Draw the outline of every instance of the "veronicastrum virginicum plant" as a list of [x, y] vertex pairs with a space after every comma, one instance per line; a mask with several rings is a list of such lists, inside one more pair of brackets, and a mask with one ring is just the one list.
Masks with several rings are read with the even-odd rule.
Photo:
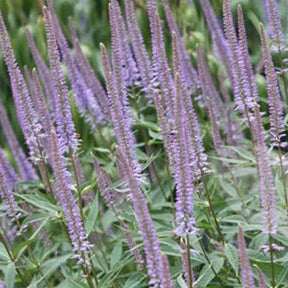
[[[122, 0], [96, 1], [97, 8], [88, 10], [93, 1], [79, 1], [77, 10], [64, 1], [38, 0], [32, 10], [38, 16], [37, 27], [27, 21], [27, 11], [14, 9], [12, 1], [0, 7], [0, 44], [5, 73], [0, 77], [7, 81], [0, 85], [0, 123], [3, 133], [0, 150], [0, 209], [0, 287], [150, 287], [161, 288], [184, 287], [288, 287], [286, 261], [288, 237], [287, 152], [286, 124], [287, 120], [286, 29], [278, 6], [284, 3], [273, 0], [257, 1], [240, 6], [229, 0], [215, 1]], [[24, 43], [30, 55], [28, 59], [18, 54], [17, 42], [11, 40], [17, 17], [26, 24]], [[76, 13], [70, 19], [62, 15], [64, 2]], [[83, 44], [96, 39], [95, 46]], [[105, 28], [109, 22], [110, 40]], [[93, 34], [94, 25], [101, 33]], [[22, 69], [23, 58], [28, 61]]]

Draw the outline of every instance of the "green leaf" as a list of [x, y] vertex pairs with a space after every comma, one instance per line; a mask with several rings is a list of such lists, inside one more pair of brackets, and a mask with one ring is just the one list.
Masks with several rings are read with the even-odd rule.
[[119, 241], [114, 247], [112, 251], [111, 256], [110, 263], [111, 267], [113, 267], [118, 263], [121, 258], [122, 254], [122, 245]]
[[43, 273], [42, 277], [38, 280], [37, 279], [37, 283], [39, 283], [45, 279], [46, 278], [47, 278], [58, 269], [61, 265], [65, 264], [68, 259], [72, 257], [72, 254], [68, 254], [63, 256], [57, 257], [52, 258], [54, 259], [50, 259], [43, 263], [41, 266]]
[[18, 197], [39, 208], [48, 211], [53, 212], [57, 212], [61, 211], [61, 209], [55, 205], [53, 204], [47, 199], [46, 198], [36, 194], [32, 195], [22, 194], [16, 194], [17, 196]]
[[97, 186], [98, 180], [95, 181], [91, 184], [87, 186], [82, 189], [81, 194], [82, 195], [86, 194], [88, 191], [92, 190]]
[[238, 147], [227, 146], [225, 147], [234, 151], [241, 157], [245, 159], [249, 160], [253, 162], [255, 162], [255, 157], [251, 153], [246, 150], [248, 149], [245, 149]]
[[235, 188], [230, 184], [221, 178], [220, 177], [219, 182], [220, 184], [226, 193], [230, 195], [229, 196], [233, 197], [233, 199], [238, 199], [239, 197]]
[[182, 274], [180, 274], [177, 278], [177, 283], [179, 284], [180, 288], [188, 288], [188, 287], [182, 276]]
[[196, 283], [199, 287], [207, 287], [209, 283], [213, 280], [216, 275], [214, 273], [212, 268], [211, 267], [213, 266], [215, 272], [218, 273], [221, 269], [224, 263], [224, 259], [220, 257], [215, 257], [211, 262], [210, 264], [204, 266], [200, 273], [200, 275]]
[[138, 119], [135, 125], [137, 127], [141, 127], [149, 129], [156, 132], [159, 132], [159, 127], [154, 123], [147, 121], [146, 121], [142, 119]]
[[99, 210], [99, 194], [97, 193], [90, 208], [90, 210], [86, 220], [85, 225], [86, 231], [88, 235], [92, 232], [93, 228], [94, 227], [97, 220], [97, 218]]
[[15, 265], [14, 263], [9, 263], [11, 264], [8, 264], [6, 269], [4, 278], [4, 282], [6, 286], [6, 288], [13, 288], [14, 286], [15, 280], [15, 276], [16, 272]]
[[133, 273], [127, 280], [125, 283], [125, 284], [124, 288], [138, 288], [140, 284], [145, 278], [146, 277], [138, 273]]
[[9, 255], [8, 254], [3, 244], [0, 242], [0, 261], [10, 261]]
[[236, 276], [238, 276], [239, 270], [238, 253], [236, 247], [228, 243], [226, 243], [225, 246], [225, 254], [228, 260], [236, 274]]

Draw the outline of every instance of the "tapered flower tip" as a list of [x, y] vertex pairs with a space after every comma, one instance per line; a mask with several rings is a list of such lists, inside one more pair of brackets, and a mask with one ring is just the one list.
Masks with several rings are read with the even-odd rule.
[[104, 44], [101, 42], [99, 46], [100, 46], [101, 55], [108, 53], [107, 52], [107, 50]]

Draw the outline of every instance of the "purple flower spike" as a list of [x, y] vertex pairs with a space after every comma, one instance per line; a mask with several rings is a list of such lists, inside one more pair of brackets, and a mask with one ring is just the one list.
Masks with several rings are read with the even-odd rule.
[[283, 37], [283, 32], [280, 18], [276, 0], [264, 0], [265, 9], [267, 18], [269, 23], [270, 32], [270, 36], [272, 40], [277, 42], [279, 45]]
[[256, 288], [253, 277], [253, 274], [248, 255], [243, 230], [239, 225], [238, 234], [238, 250], [240, 266], [241, 274], [241, 279], [242, 287], [245, 288]]
[[150, 88], [151, 76], [152, 68], [148, 53], [146, 49], [143, 37], [139, 26], [137, 20], [134, 4], [134, 0], [125, 0], [124, 3], [125, 4], [126, 20], [130, 36], [131, 44], [139, 72], [143, 88], [147, 93], [150, 97]]
[[54, 130], [51, 130], [51, 142], [52, 146], [51, 149], [52, 165], [55, 177], [55, 180], [57, 187], [55, 191], [57, 198], [60, 204], [63, 209], [67, 224], [68, 232], [72, 243], [73, 251], [75, 254], [74, 258], [78, 259], [80, 264], [84, 262], [85, 258], [84, 254], [88, 253], [91, 246], [88, 242], [86, 232], [85, 232], [83, 223], [81, 219], [79, 208], [75, 200], [70, 188], [71, 180], [71, 174], [67, 170], [65, 166], [65, 159], [62, 154], [61, 143], [58, 138]]
[[[199, 48], [197, 50], [198, 68], [201, 84], [204, 103], [208, 112], [208, 116], [210, 120], [211, 126], [211, 133], [214, 146], [216, 153], [220, 156], [224, 156], [225, 153], [223, 148], [224, 144], [220, 134], [219, 128], [218, 121], [220, 115], [219, 112], [220, 109], [219, 104], [215, 99], [215, 97], [218, 93], [215, 87], [211, 76], [206, 65], [204, 57]], [[219, 96], [218, 94], [218, 99], [220, 99]]]
[[35, 162], [38, 162], [41, 157], [41, 146], [38, 139], [42, 137], [41, 128], [42, 130], [41, 124], [40, 124], [36, 113], [33, 106], [31, 97], [28, 90], [27, 86], [21, 71], [18, 66], [16, 59], [9, 37], [3, 18], [0, 12], [0, 45], [2, 48], [3, 55], [8, 71], [11, 83], [12, 92], [17, 114], [25, 139], [27, 145], [29, 149], [31, 159]]
[[212, 7], [209, 0], [200, 0], [201, 5], [204, 13], [206, 22], [210, 32], [211, 33], [213, 42], [216, 49], [216, 53], [218, 56], [223, 62], [226, 68], [228, 74], [230, 78], [232, 78], [231, 65], [231, 60], [230, 52], [229, 52], [227, 40], [225, 39], [223, 31]]
[[0, 102], [0, 123], [5, 136], [13, 156], [17, 165], [18, 170], [22, 180], [27, 181], [34, 180], [38, 178], [36, 172], [31, 163], [28, 159], [19, 143], [17, 138], [12, 127], [5, 109], [1, 101]]
[[7, 159], [1, 147], [0, 150], [0, 162], [2, 166], [4, 172], [7, 180], [7, 183], [13, 187], [13, 186], [16, 182], [20, 181], [20, 179], [18, 175], [15, 171], [11, 164], [10, 163]]
[[27, 27], [25, 30], [27, 39], [30, 50], [31, 53], [37, 68], [37, 70], [42, 81], [45, 89], [46, 94], [48, 98], [49, 104], [49, 108], [53, 111], [55, 111], [55, 99], [53, 84], [53, 80], [50, 74], [50, 72], [40, 53], [32, 36], [32, 35]]
[[75, 129], [74, 123], [73, 123], [68, 94], [68, 89], [66, 85], [61, 65], [59, 52], [57, 44], [54, 25], [53, 24], [51, 15], [48, 9], [44, 6], [43, 11], [47, 36], [47, 41], [48, 53], [51, 71], [56, 96], [55, 99], [56, 108], [55, 113], [55, 120], [57, 127], [57, 132], [60, 138], [62, 152], [68, 152], [69, 150], [76, 151], [78, 142], [76, 138]]
[[[101, 52], [105, 75], [107, 90], [109, 109], [110, 109], [111, 121], [114, 127], [114, 131], [119, 145], [123, 148], [128, 158], [131, 165], [133, 166], [134, 172], [138, 174], [141, 179], [141, 167], [138, 162], [135, 151], [135, 138], [132, 131], [131, 122], [132, 122], [130, 113], [129, 108], [126, 103], [123, 103], [123, 98], [127, 97], [127, 92], [125, 88], [121, 84], [122, 80], [122, 73], [117, 69], [114, 74], [111, 67], [106, 48], [102, 43], [101, 46]], [[115, 62], [118, 57], [118, 53], [114, 54]], [[123, 87], [120, 91], [118, 86]]]
[[62, 53], [65, 64], [67, 68], [68, 75], [70, 80], [71, 86], [74, 92], [76, 103], [82, 116], [87, 116], [87, 120], [91, 125], [94, 130], [95, 128], [95, 124], [103, 122], [103, 114], [96, 99], [93, 95], [92, 91], [88, 88], [82, 76], [79, 72], [76, 62], [72, 54], [67, 41], [62, 31], [60, 24], [58, 20], [51, 0], [49, 0], [48, 3], [49, 12], [50, 12], [53, 30], [58, 46]]
[[258, 272], [258, 280], [259, 288], [268, 288], [267, 284], [266, 283], [265, 277], [262, 271], [260, 269]]
[[231, 54], [232, 68], [233, 89], [234, 91], [237, 107], [249, 123], [249, 113], [254, 107], [254, 98], [252, 92], [251, 94], [250, 85], [246, 67], [245, 65], [245, 61], [242, 49], [238, 41], [235, 29], [229, 0], [223, 0], [223, 12], [224, 18], [225, 32], [228, 42], [229, 53]]
[[[239, 65], [242, 65], [242, 71], [246, 71], [247, 76], [247, 80], [249, 84], [249, 88], [251, 96], [251, 100], [249, 101], [254, 101], [258, 102], [259, 100], [257, 88], [253, 69], [250, 59], [247, 40], [247, 36], [246, 32], [244, 19], [242, 9], [243, 8], [239, 5], [237, 10], [238, 14], [238, 23], [239, 45], [239, 53], [243, 56], [240, 60], [244, 62], [239, 62]], [[247, 107], [249, 104], [248, 102]]]
[[96, 76], [94, 71], [88, 60], [83, 53], [77, 38], [76, 32], [71, 19], [69, 19], [69, 23], [71, 34], [73, 46], [75, 53], [76, 61], [83, 79], [95, 98], [102, 112], [106, 117], [108, 119], [102, 120], [109, 122], [109, 117], [110, 118], [108, 110], [107, 96], [105, 91], [101, 83]]
[[278, 84], [276, 71], [273, 63], [269, 45], [266, 36], [263, 25], [262, 24], [260, 29], [261, 34], [262, 52], [264, 60], [264, 64], [266, 77], [266, 81], [269, 104], [269, 110], [270, 114], [269, 116], [270, 124], [271, 142], [273, 146], [287, 146], [287, 142], [281, 144], [281, 138], [285, 136], [285, 132], [283, 110], [279, 88]]
[[174, 140], [172, 143], [175, 156], [175, 167], [174, 174], [176, 186], [176, 195], [177, 199], [176, 206], [176, 222], [178, 226], [175, 231], [176, 235], [181, 236], [197, 235], [197, 229], [195, 226], [196, 222], [194, 216], [194, 207], [193, 203], [194, 185], [195, 178], [193, 172], [190, 161], [191, 158], [196, 158], [195, 152], [193, 150], [193, 155], [190, 155], [191, 151], [187, 146], [186, 138], [186, 134], [189, 129], [186, 113], [183, 101], [183, 95], [181, 89], [181, 84], [180, 75], [176, 73], [177, 101], [175, 104], [175, 117], [176, 115], [174, 131]]
[[265, 132], [262, 121], [258, 105], [255, 103], [254, 115], [252, 123], [252, 129], [253, 139], [255, 147], [256, 158], [258, 170], [259, 180], [259, 185], [261, 202], [262, 210], [262, 216], [263, 226], [262, 233], [267, 234], [276, 234], [277, 232], [276, 202], [275, 195], [275, 189], [274, 178], [270, 162], [268, 150], [265, 140]]
[[173, 288], [173, 282], [172, 282], [170, 270], [168, 258], [166, 255], [162, 255], [163, 270], [162, 275], [163, 273], [164, 279], [163, 288]]
[[[118, 1], [114, 0], [110, 0], [110, 5], [113, 6], [113, 14], [110, 13], [110, 17], [112, 17], [115, 19], [112, 21], [116, 21], [118, 26], [118, 29], [116, 29], [118, 35], [119, 39], [120, 49], [124, 52], [122, 56], [123, 57], [122, 61], [122, 65], [125, 67], [126, 71], [125, 73], [127, 78], [126, 81], [127, 85], [130, 86], [137, 84], [140, 75], [136, 64], [134, 58], [131, 47], [129, 43], [129, 39], [127, 36], [127, 29], [126, 24], [122, 15], [120, 5], [119, 7]], [[111, 24], [111, 30], [115, 30], [115, 25], [114, 28]]]
[[190, 283], [189, 270], [188, 266], [189, 267], [187, 253], [187, 248], [186, 244], [182, 243], [181, 244], [181, 255], [183, 275], [186, 283], [188, 287], [198, 288], [197, 287], [194, 283], [197, 282], [195, 280], [194, 274], [192, 269], [191, 268], [192, 281], [193, 283]]
[[152, 45], [153, 63], [154, 81], [153, 85], [160, 89], [165, 101], [165, 112], [174, 120], [173, 114], [173, 110], [175, 99], [175, 86], [173, 80], [172, 74], [169, 66], [165, 48], [165, 44], [163, 34], [163, 30], [161, 20], [158, 14], [156, 12], [154, 15], [152, 37]]
[[[205, 173], [208, 165], [207, 160], [207, 156], [205, 153], [201, 136], [201, 132], [199, 124], [193, 105], [186, 83], [184, 73], [182, 69], [180, 57], [181, 51], [178, 44], [177, 36], [174, 32], [173, 37], [172, 45], [173, 49], [173, 65], [174, 75], [178, 74], [175, 80], [178, 78], [179, 84], [178, 82], [177, 88], [178, 93], [181, 93], [183, 98], [183, 105], [185, 112], [186, 117], [187, 127], [185, 140], [183, 142], [187, 143], [188, 148], [189, 152], [189, 157], [190, 165], [193, 170], [194, 179], [199, 179], [203, 173]], [[176, 114], [174, 120], [175, 122], [178, 116]]]
[[165, 10], [165, 14], [168, 25], [169, 26], [170, 34], [176, 33], [178, 40], [179, 50], [180, 48], [181, 54], [181, 65], [183, 70], [185, 74], [185, 78], [190, 92], [194, 93], [198, 87], [199, 85], [199, 78], [195, 69], [191, 61], [190, 56], [185, 46], [184, 40], [181, 36], [177, 23], [175, 19], [167, 1], [168, 0], [162, 0], [163, 5]]
[[52, 122], [51, 118], [43, 92], [37, 72], [34, 68], [32, 72], [32, 77], [28, 76], [27, 73], [31, 74], [25, 68], [26, 72], [25, 74], [29, 77], [28, 82], [31, 93], [31, 95], [33, 98], [34, 105], [36, 110], [38, 114], [43, 128], [45, 133], [49, 140], [49, 135], [53, 125]]
[[[111, 50], [113, 69], [115, 76], [114, 81], [115, 79], [115, 94], [118, 91], [120, 98], [119, 100], [122, 102], [122, 106], [125, 111], [125, 114], [130, 114], [127, 87], [129, 86], [129, 68], [127, 65], [127, 60], [125, 55], [126, 51], [123, 48], [123, 41], [122, 36], [121, 25], [118, 25], [119, 17], [121, 17], [120, 13], [120, 9], [117, 3], [114, 1], [109, 4], [109, 19], [111, 30]], [[129, 116], [130, 120], [132, 119], [131, 115]]]
[[[106, 48], [103, 44], [100, 45], [102, 58], [104, 69], [111, 118], [119, 147], [124, 150], [119, 150], [119, 160], [124, 171], [123, 175], [131, 194], [132, 205], [143, 241], [146, 258], [147, 269], [150, 280], [149, 284], [154, 287], [163, 287], [164, 278], [162, 274], [163, 272], [162, 268], [163, 266], [159, 241], [143, 194], [140, 187], [140, 184], [142, 180], [141, 167], [136, 156], [135, 149], [135, 142], [131, 127], [130, 113], [127, 110], [128, 108], [123, 100], [126, 96], [125, 84], [123, 86], [123, 75], [121, 70], [117, 64], [121, 63], [121, 55], [119, 50], [116, 45], [118, 40], [116, 34], [112, 35], [112, 47], [115, 68], [114, 72], [111, 67]], [[113, 14], [113, 8], [110, 4], [110, 13]], [[112, 16], [110, 20], [114, 21]]]
[[171, 280], [166, 278], [170, 276], [162, 273], [169, 267], [164, 268], [162, 258], [160, 246], [156, 231], [154, 226], [143, 194], [140, 187], [138, 177], [134, 172], [131, 166], [127, 157], [121, 150], [120, 145], [118, 152], [118, 156], [121, 163], [125, 172], [125, 179], [127, 184], [127, 188], [131, 191], [131, 199], [134, 211], [140, 232], [142, 237], [145, 254], [146, 258], [146, 262], [147, 272], [150, 279], [149, 284], [152, 287], [162, 288], [166, 287], [164, 283], [170, 283]]
[[12, 221], [16, 221], [20, 218], [21, 214], [17, 212], [17, 203], [12, 192], [12, 186], [9, 182], [6, 176], [5, 169], [5, 167], [1, 164], [3, 164], [1, 160], [0, 163], [0, 195], [2, 199], [3, 202], [7, 208], [7, 211], [10, 218], [11, 216]]

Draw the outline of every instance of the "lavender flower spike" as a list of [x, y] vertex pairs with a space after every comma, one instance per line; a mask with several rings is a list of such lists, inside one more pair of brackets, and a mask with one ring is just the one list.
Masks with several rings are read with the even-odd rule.
[[280, 93], [278, 84], [276, 71], [273, 63], [269, 45], [266, 37], [263, 25], [261, 25], [260, 30], [261, 36], [262, 52], [263, 54], [266, 79], [267, 90], [269, 102], [269, 108], [270, 116], [269, 114], [270, 125], [271, 141], [272, 145], [276, 146], [283, 145], [287, 146], [287, 142], [285, 143], [281, 143], [281, 138], [285, 136], [285, 132], [283, 111]]
[[270, 32], [270, 36], [272, 40], [277, 42], [278, 44], [279, 45], [283, 37], [283, 32], [280, 18], [276, 0], [264, 0], [265, 9], [269, 24]]
[[5, 109], [0, 99], [0, 123], [2, 127], [2, 131], [3, 131], [10, 148], [11, 151], [17, 165], [18, 170], [22, 180], [26, 181], [33, 180], [37, 179], [37, 175], [36, 172], [31, 163], [28, 159], [19, 143], [12, 127]]
[[[138, 163], [134, 147], [135, 147], [135, 138], [132, 131], [131, 126], [132, 119], [131, 118], [128, 105], [127, 100], [123, 101], [123, 98], [127, 98], [127, 92], [122, 82], [123, 80], [121, 71], [117, 68], [117, 73], [112, 70], [105, 45], [101, 44], [101, 52], [105, 75], [109, 108], [110, 109], [111, 121], [114, 127], [114, 131], [116, 135], [117, 140], [119, 144], [124, 150], [133, 168], [134, 172], [138, 174], [141, 179], [141, 167]], [[116, 46], [114, 56], [116, 61], [120, 56], [117, 51]], [[123, 87], [120, 89], [118, 88]]]
[[108, 122], [110, 121], [110, 116], [108, 110], [107, 96], [105, 91], [101, 83], [96, 76], [94, 71], [88, 60], [85, 56], [81, 49], [74, 26], [70, 17], [69, 23], [71, 34], [71, 38], [75, 52], [76, 62], [79, 68], [81, 74], [87, 86], [93, 94], [102, 112], [101, 114], [105, 115], [107, 119], [104, 120]]
[[162, 271], [164, 278], [164, 280], [163, 287], [168, 288], [173, 288], [173, 282], [172, 282], [170, 270], [169, 265], [168, 257], [166, 255], [162, 255], [163, 269], [163, 273]]
[[174, 175], [175, 173], [176, 191], [177, 198], [176, 207], [176, 222], [178, 226], [175, 232], [178, 236], [188, 236], [197, 234], [197, 229], [195, 225], [193, 198], [194, 190], [194, 182], [195, 178], [190, 163], [190, 158], [196, 158], [195, 152], [193, 151], [193, 155], [189, 155], [189, 149], [186, 141], [182, 141], [186, 138], [186, 133], [189, 129], [186, 112], [184, 107], [183, 96], [181, 89], [181, 84], [180, 75], [176, 73], [177, 100], [174, 114], [178, 116], [175, 120], [175, 134], [176, 134], [172, 143], [175, 156], [175, 168]]
[[52, 165], [55, 177], [55, 181], [57, 186], [56, 193], [59, 202], [63, 209], [67, 224], [67, 226], [73, 249], [74, 254], [75, 253], [74, 257], [80, 261], [77, 263], [82, 263], [86, 260], [84, 254], [88, 253], [89, 249], [92, 246], [88, 243], [86, 232], [85, 232], [83, 223], [81, 219], [79, 208], [75, 200], [70, 188], [71, 178], [71, 174], [67, 170], [65, 166], [65, 160], [62, 154], [60, 145], [62, 145], [58, 138], [55, 131], [53, 129], [51, 132], [51, 142], [52, 146], [51, 149]]
[[239, 46], [239, 51], [242, 56], [241, 60], [242, 61], [238, 64], [243, 66], [241, 70], [246, 71], [247, 75], [247, 80], [249, 84], [250, 93], [252, 97], [250, 97], [252, 100], [258, 102], [259, 99], [258, 94], [254, 73], [249, 54], [247, 39], [247, 36], [245, 26], [244, 18], [242, 10], [242, 6], [238, 5], [238, 24]]
[[38, 140], [41, 136], [41, 131], [42, 127], [38, 120], [38, 118], [33, 106], [31, 97], [28, 90], [27, 86], [21, 71], [18, 66], [16, 59], [3, 18], [0, 11], [0, 44], [2, 48], [3, 55], [8, 71], [11, 83], [12, 92], [16, 109], [17, 114], [25, 139], [27, 145], [29, 149], [30, 155], [33, 161], [36, 162], [41, 158], [41, 146]]
[[213, 40], [216, 52], [218, 56], [223, 62], [226, 68], [228, 74], [230, 78], [232, 77], [231, 66], [231, 57], [229, 53], [228, 44], [226, 39], [225, 39], [223, 31], [212, 7], [209, 0], [200, 0], [201, 5], [204, 13], [207, 24], [207, 25], [212, 36], [212, 40]]
[[254, 109], [254, 99], [253, 95], [250, 90], [249, 80], [246, 69], [245, 64], [244, 55], [242, 55], [239, 45], [235, 29], [230, 5], [229, 0], [223, 0], [223, 13], [224, 17], [225, 33], [228, 40], [228, 45], [230, 55], [231, 54], [233, 81], [233, 88], [235, 96], [237, 107], [240, 111], [246, 118], [248, 122], [250, 121], [249, 117], [249, 112]]
[[[187, 123], [188, 123], [186, 132], [187, 134], [187, 143], [189, 151], [190, 163], [191, 167], [193, 167], [193, 171], [194, 179], [199, 179], [206, 171], [207, 165], [207, 156], [205, 153], [201, 136], [201, 132], [199, 124], [193, 105], [191, 98], [186, 85], [185, 76], [182, 69], [180, 57], [181, 51], [178, 44], [177, 36], [174, 32], [173, 37], [172, 45], [173, 49], [173, 65], [174, 75], [179, 74], [178, 80], [182, 83], [178, 83], [178, 93], [182, 92], [183, 102], [184, 102], [183, 106], [185, 109], [185, 114], [187, 118]], [[175, 114], [175, 120], [179, 117]]]
[[120, 145], [118, 152], [118, 156], [122, 166], [125, 172], [125, 179], [127, 184], [127, 188], [131, 191], [131, 197], [133, 208], [136, 218], [139, 229], [143, 242], [144, 249], [146, 258], [146, 263], [148, 275], [150, 279], [149, 286], [157, 288], [164, 288], [167, 282], [170, 283], [169, 275], [166, 272], [164, 276], [164, 273], [168, 267], [164, 267], [163, 259], [161, 254], [161, 250], [159, 242], [156, 231], [154, 226], [143, 194], [140, 187], [139, 182], [133, 171], [133, 169], [128, 161], [127, 157], [121, 150]]
[[219, 112], [219, 104], [216, 102], [215, 97], [218, 93], [214, 85], [213, 81], [209, 72], [206, 65], [204, 57], [199, 48], [197, 50], [198, 68], [201, 84], [203, 97], [206, 108], [208, 112], [208, 116], [210, 120], [211, 126], [211, 133], [214, 146], [216, 153], [220, 156], [224, 156], [225, 154], [223, 147], [224, 145], [223, 141], [221, 138], [220, 132], [218, 124], [218, 120], [220, 115]]
[[258, 272], [258, 280], [259, 288], [268, 288], [267, 283], [266, 285], [265, 277], [262, 271], [260, 269]]
[[243, 230], [239, 225], [238, 234], [238, 250], [239, 258], [241, 273], [241, 279], [242, 287], [245, 288], [256, 288], [253, 277], [253, 273], [252, 270], [248, 256], [245, 240]]
[[[103, 63], [109, 103], [111, 119], [119, 146], [123, 151], [119, 149], [119, 155], [121, 164], [125, 172], [124, 176], [128, 187], [131, 192], [131, 198], [135, 215], [143, 241], [146, 258], [147, 268], [150, 279], [149, 284], [154, 287], [164, 287], [164, 280], [162, 267], [163, 266], [159, 241], [143, 194], [140, 187], [140, 181], [142, 180], [141, 167], [136, 156], [135, 150], [134, 137], [131, 127], [131, 121], [129, 118], [129, 114], [124, 106], [120, 93], [126, 93], [126, 91], [120, 90], [117, 89], [119, 84], [121, 85], [122, 77], [121, 73], [114, 73], [111, 67], [105, 46], [101, 43], [101, 52]], [[120, 57], [116, 49], [116, 53], [115, 57]]]
[[5, 169], [2, 164], [2, 161], [0, 161], [0, 195], [2, 199], [2, 200], [7, 208], [8, 214], [14, 222], [20, 218], [21, 214], [17, 212], [17, 203], [12, 192], [12, 189], [11, 184], [8, 183], [8, 180], [6, 176]]
[[37, 68], [37, 70], [42, 81], [45, 89], [46, 94], [48, 98], [49, 104], [49, 108], [53, 111], [55, 112], [55, 101], [54, 97], [55, 97], [52, 84], [53, 82], [50, 72], [39, 51], [34, 40], [32, 35], [28, 28], [25, 29], [25, 30], [28, 43], [30, 50], [31, 53]]
[[151, 76], [150, 74], [152, 70], [151, 62], [149, 58], [148, 52], [147, 52], [142, 34], [138, 24], [133, 0], [125, 0], [124, 3], [125, 4], [126, 20], [130, 36], [131, 45], [133, 50], [141, 79], [142, 85], [145, 91], [149, 94], [150, 92], [150, 86]]
[[72, 152], [77, 150], [77, 142], [74, 123], [73, 123], [68, 94], [68, 89], [66, 85], [60, 61], [60, 57], [55, 34], [54, 27], [52, 22], [52, 18], [50, 13], [44, 5], [43, 11], [47, 36], [47, 41], [48, 53], [52, 77], [56, 96], [55, 99], [56, 110], [55, 111], [55, 120], [57, 127], [57, 133], [59, 134], [62, 152], [68, 152], [71, 148]]
[[255, 147], [256, 158], [258, 170], [259, 180], [259, 185], [262, 210], [262, 220], [263, 224], [262, 233], [271, 235], [277, 233], [276, 201], [275, 196], [275, 187], [273, 174], [269, 157], [268, 150], [267, 146], [265, 142], [265, 131], [263, 126], [261, 117], [259, 109], [259, 105], [255, 104], [254, 115], [252, 125], [252, 129], [253, 139]]
[[189, 270], [190, 265], [189, 265], [188, 261], [187, 252], [187, 248], [186, 244], [182, 243], [181, 244], [181, 252], [182, 268], [185, 281], [187, 285], [187, 287], [191, 287], [196, 288], [198, 287], [194, 284], [195, 283], [195, 279], [194, 274], [192, 268], [191, 271], [192, 281], [193, 283], [190, 283]]
[[11, 185], [13, 185], [20, 180], [19, 177], [8, 160], [7, 159], [2, 148], [0, 148], [0, 162], [2, 166], [4, 172], [8, 183]]
[[198, 87], [199, 85], [199, 78], [195, 69], [191, 61], [189, 53], [186, 48], [185, 45], [183, 38], [182, 38], [176, 21], [171, 10], [167, 1], [168, 0], [162, 0], [163, 5], [165, 10], [165, 14], [168, 25], [169, 26], [170, 34], [176, 33], [178, 40], [179, 50], [180, 48], [181, 54], [181, 60], [182, 68], [185, 74], [185, 78], [190, 92], [194, 93]]
[[165, 111], [171, 119], [172, 122], [174, 118], [173, 115], [174, 109], [173, 109], [175, 101], [175, 87], [171, 71], [169, 65], [166, 53], [161, 20], [159, 14], [155, 12], [153, 23], [152, 43], [153, 65], [154, 81], [157, 83], [153, 83], [156, 88], [161, 88], [161, 94], [163, 95], [165, 103]]
[[72, 54], [67, 41], [62, 31], [60, 24], [58, 20], [53, 6], [52, 1], [48, 0], [48, 6], [51, 17], [53, 29], [59, 47], [62, 53], [64, 61], [66, 66], [72, 89], [73, 89], [77, 106], [82, 116], [87, 116], [88, 123], [90, 123], [93, 129], [95, 128], [95, 124], [103, 122], [103, 114], [101, 110], [97, 101], [92, 92], [87, 86], [81, 74], [78, 69], [76, 62]]

